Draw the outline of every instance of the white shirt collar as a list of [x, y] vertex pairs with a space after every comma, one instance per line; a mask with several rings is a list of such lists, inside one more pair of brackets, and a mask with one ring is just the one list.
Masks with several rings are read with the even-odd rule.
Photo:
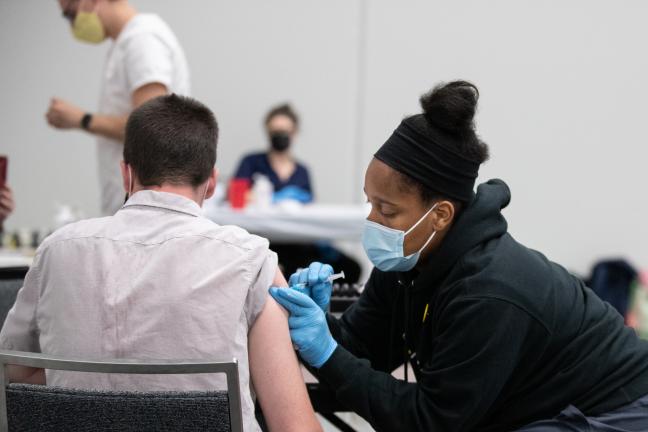
[[142, 190], [133, 194], [122, 207], [122, 209], [137, 206], [143, 206], [159, 208], [179, 212], [198, 217], [202, 215], [202, 209], [195, 201], [177, 194], [165, 192], [149, 190]]

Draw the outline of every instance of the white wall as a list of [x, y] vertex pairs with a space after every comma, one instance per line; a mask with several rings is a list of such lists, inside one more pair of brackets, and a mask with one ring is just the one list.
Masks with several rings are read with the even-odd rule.
[[[615, 255], [629, 256], [636, 265], [648, 265], [648, 203], [645, 196], [644, 165], [647, 158], [643, 126], [648, 89], [642, 82], [648, 74], [648, 56], [645, 51], [648, 29], [644, 24], [648, 3], [639, 0], [597, 1], [590, 0], [546, 1], [509, 0], [436, 2], [421, 0], [332, 0], [325, 2], [277, 0], [255, 2], [132, 0], [142, 11], [155, 11], [171, 24], [185, 48], [193, 74], [193, 94], [214, 109], [222, 129], [218, 164], [225, 175], [231, 174], [241, 154], [264, 146], [261, 118], [269, 106], [289, 99], [303, 115], [303, 128], [296, 151], [313, 169], [318, 197], [325, 202], [360, 202], [364, 166], [404, 115], [418, 112], [417, 97], [437, 82], [461, 77], [477, 83], [483, 95], [477, 121], [481, 137], [491, 145], [492, 159], [482, 168], [481, 180], [499, 176], [509, 183], [514, 197], [506, 213], [513, 236], [578, 272], [586, 272], [594, 259]], [[71, 38], [54, 0], [0, 0], [0, 152], [10, 155], [10, 180], [20, 202], [8, 228], [48, 226], [57, 201], [80, 204], [91, 216], [98, 211], [93, 140], [79, 132], [64, 133], [48, 129], [43, 118], [49, 97], [59, 95], [90, 109], [96, 106], [99, 74], [106, 47], [88, 47]]]
[[648, 266], [648, 203], [645, 176], [648, 152], [645, 137], [648, 61], [645, 51], [648, 29], [644, 24], [648, 3], [639, 1], [469, 1], [455, 2], [402, 1], [372, 0], [369, 10], [365, 129], [362, 154], [368, 156], [393, 128], [404, 113], [414, 113], [418, 109], [416, 96], [438, 81], [462, 77], [478, 83], [482, 96], [477, 122], [482, 138], [491, 145], [492, 159], [482, 168], [480, 180], [497, 177], [507, 180], [514, 196], [506, 213], [513, 236], [578, 272], [587, 272], [592, 261], [602, 256], [625, 255], [639, 265]]

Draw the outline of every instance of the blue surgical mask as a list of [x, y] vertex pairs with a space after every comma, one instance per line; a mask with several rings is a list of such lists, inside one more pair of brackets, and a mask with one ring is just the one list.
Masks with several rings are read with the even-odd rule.
[[420, 257], [421, 252], [426, 248], [437, 232], [433, 232], [423, 246], [416, 252], [408, 256], [404, 256], [404, 243], [405, 237], [415, 229], [435, 208], [435, 203], [409, 230], [405, 231], [390, 228], [368, 220], [365, 223], [363, 237], [363, 246], [368, 257], [375, 266], [382, 271], [398, 271], [403, 272], [411, 270], [417, 263]]

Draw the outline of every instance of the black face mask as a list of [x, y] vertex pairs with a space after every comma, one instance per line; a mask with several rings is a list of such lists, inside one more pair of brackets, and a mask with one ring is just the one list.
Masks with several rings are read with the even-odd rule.
[[270, 134], [270, 142], [273, 150], [277, 151], [282, 152], [286, 150], [290, 147], [291, 141], [289, 134], [282, 132], [274, 132]]

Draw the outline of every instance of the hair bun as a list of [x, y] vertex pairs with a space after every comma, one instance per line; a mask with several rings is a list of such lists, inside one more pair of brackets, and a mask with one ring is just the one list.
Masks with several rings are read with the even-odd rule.
[[454, 81], [452, 82], [438, 85], [420, 98], [420, 103], [424, 112], [425, 119], [433, 125], [448, 132], [458, 134], [474, 130], [473, 120], [476, 110], [477, 103], [479, 98], [479, 91], [475, 85], [466, 81]]

